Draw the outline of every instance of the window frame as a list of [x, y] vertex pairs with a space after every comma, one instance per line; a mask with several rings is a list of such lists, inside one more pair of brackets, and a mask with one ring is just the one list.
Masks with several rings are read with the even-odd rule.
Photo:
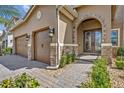
[[[111, 45], [113, 46], [111, 47], [120, 47], [120, 28], [113, 28], [115, 29], [111, 29], [111, 33], [115, 30], [116, 30], [118, 34], [118, 39], [117, 37], [118, 40], [116, 41], [118, 41], [116, 46]], [[111, 43], [112, 43], [112, 42], [111, 41]]]

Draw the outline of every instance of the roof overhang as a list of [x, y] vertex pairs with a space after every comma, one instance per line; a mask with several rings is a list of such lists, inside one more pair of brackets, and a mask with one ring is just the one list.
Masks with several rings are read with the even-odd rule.
[[71, 20], [74, 20], [78, 15], [78, 13], [74, 10], [66, 5], [64, 6], [63, 6], [58, 10]]
[[33, 11], [36, 7], [36, 5], [33, 5], [28, 12], [24, 18], [24, 19], [17, 22], [16, 25], [11, 28], [10, 31], [13, 31], [14, 30], [25, 22], [26, 22], [29, 17]]

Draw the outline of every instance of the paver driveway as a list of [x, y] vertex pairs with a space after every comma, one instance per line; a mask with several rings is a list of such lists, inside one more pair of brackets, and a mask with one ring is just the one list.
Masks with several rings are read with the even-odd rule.
[[66, 88], [77, 87], [79, 86], [81, 82], [83, 82], [88, 78], [88, 74], [91, 70], [92, 64], [92, 62], [85, 61], [79, 60], [78, 61], [78, 62], [71, 64], [68, 65], [63, 68], [56, 70], [49, 70], [45, 69], [48, 65], [44, 63], [35, 61], [28, 61], [27, 58], [22, 57], [15, 55], [8, 55], [6, 56], [1, 56], [0, 59], [0, 81], [2, 81], [2, 80], [21, 73], [25, 72], [36, 78], [41, 83], [41, 87], [48, 87], [52, 88], [53, 87], [58, 88], [56, 87]]

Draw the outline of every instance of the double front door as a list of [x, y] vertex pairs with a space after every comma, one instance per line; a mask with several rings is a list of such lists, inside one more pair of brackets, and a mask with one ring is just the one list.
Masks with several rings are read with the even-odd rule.
[[85, 31], [84, 34], [84, 52], [95, 53], [100, 53], [101, 51], [101, 41], [102, 35], [101, 30], [92, 30], [88, 31]]

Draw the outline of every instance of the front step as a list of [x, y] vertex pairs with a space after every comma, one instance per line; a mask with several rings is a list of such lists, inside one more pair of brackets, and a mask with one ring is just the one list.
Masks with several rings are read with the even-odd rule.
[[77, 55], [80, 56], [90, 56], [88, 55], [98, 56], [101, 54], [99, 53], [92, 53], [84, 52], [84, 53]]
[[100, 57], [96, 55], [82, 55], [81, 57], [81, 55], [77, 57], [77, 60], [85, 61], [92, 62]]

